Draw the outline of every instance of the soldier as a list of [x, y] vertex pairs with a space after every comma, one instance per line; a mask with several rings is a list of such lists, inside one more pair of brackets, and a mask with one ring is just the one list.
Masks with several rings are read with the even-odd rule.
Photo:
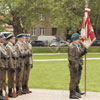
[[[18, 95], [24, 94], [23, 93], [23, 91], [21, 91], [26, 87], [21, 83], [23, 83], [23, 79], [22, 81], [24, 74], [24, 66], [25, 60], [24, 60], [26, 55], [25, 54], [24, 45], [25, 39], [25, 35], [23, 34], [19, 34], [17, 37], [18, 40], [16, 44], [17, 55], [19, 56], [17, 64], [16, 75], [16, 91]], [[21, 89], [22, 86], [22, 90]]]
[[80, 38], [78, 33], [74, 33], [71, 37], [72, 43], [69, 45], [68, 52], [69, 68], [70, 70], [70, 98], [73, 99], [79, 99], [83, 93], [81, 93], [81, 91], [79, 89], [79, 85], [81, 77], [81, 74], [83, 62], [82, 56], [86, 54], [87, 52], [86, 48], [81, 48], [80, 39], [78, 38]]
[[[6, 44], [7, 52], [7, 53], [9, 56], [10, 57], [8, 63], [8, 93], [9, 91], [8, 96], [11, 97], [15, 97], [14, 91], [15, 93], [14, 88], [14, 74], [16, 66], [16, 58], [17, 56], [14, 44], [15, 44], [15, 36], [12, 34], [11, 34], [9, 35], [8, 36], [6, 39], [8, 42], [7, 46]], [[13, 92], [12, 94], [12, 90], [13, 88]]]
[[[0, 100], [5, 100], [4, 96], [3, 95], [4, 82], [4, 78], [6, 74], [6, 70], [9, 69], [7, 67], [7, 63], [5, 62], [7, 57], [7, 54], [6, 49], [4, 45], [5, 41], [5, 38], [3, 34], [0, 34]], [[5, 84], [6, 84], [6, 83], [5, 82]]]
[[26, 42], [26, 45], [28, 52], [26, 59], [25, 63], [26, 61], [25, 68], [25, 73], [26, 73], [25, 77], [26, 75], [25, 80], [26, 81], [25, 84], [26, 89], [25, 87], [26, 93], [31, 93], [31, 91], [29, 91], [28, 84], [30, 71], [33, 66], [32, 53], [32, 45], [28, 42], [30, 42], [30, 34], [26, 34], [26, 40], [25, 38]]
[[28, 79], [28, 74], [26, 70], [28, 69], [29, 63], [28, 59], [29, 57], [29, 50], [27, 40], [26, 42], [27, 38], [26, 40], [27, 37], [26, 33], [25, 35], [24, 33], [25, 39], [25, 41], [23, 43], [25, 55], [24, 60], [24, 69], [22, 81], [22, 88], [23, 94], [26, 94], [27, 93], [26, 89], [28, 88], [27, 85], [28, 80], [27, 82]]

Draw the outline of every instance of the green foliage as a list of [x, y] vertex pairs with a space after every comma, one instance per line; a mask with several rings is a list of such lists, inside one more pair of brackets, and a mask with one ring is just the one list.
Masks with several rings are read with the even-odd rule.
[[[5, 17], [1, 20], [0, 21], [7, 24], [15, 26], [14, 27], [14, 31], [16, 34], [22, 32], [30, 32], [30, 28], [38, 24], [38, 23], [41, 24], [48, 25], [52, 25], [59, 28], [64, 32], [66, 32], [66, 30], [70, 30], [69, 34], [72, 34], [73, 32], [81, 29], [82, 20], [84, 15], [84, 12], [85, 0], [0, 0], [0, 15], [4, 16]], [[90, 7], [92, 12], [91, 13], [90, 17], [91, 17], [92, 24], [93, 24], [95, 28], [99, 29], [100, 23], [100, 8], [99, 3], [100, 5], [100, 0], [91, 0], [89, 3], [89, 7]], [[41, 14], [43, 18], [43, 20], [41, 20]]]

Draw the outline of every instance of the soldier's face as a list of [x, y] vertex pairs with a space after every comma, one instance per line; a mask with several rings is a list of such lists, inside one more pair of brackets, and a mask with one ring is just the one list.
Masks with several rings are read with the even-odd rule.
[[80, 43], [80, 40], [75, 40], [74, 43], [76, 43], [76, 44]]
[[22, 42], [26, 41], [25, 40], [25, 38], [19, 38], [18, 40]]
[[14, 44], [15, 44], [15, 38], [11, 38], [13, 39], [10, 39], [10, 42]]
[[30, 38], [28, 38], [28, 42], [30, 42]]
[[29, 40], [30, 39], [26, 38], [26, 42], [29, 42]]
[[0, 42], [4, 43], [5, 41], [5, 39], [1, 39]]

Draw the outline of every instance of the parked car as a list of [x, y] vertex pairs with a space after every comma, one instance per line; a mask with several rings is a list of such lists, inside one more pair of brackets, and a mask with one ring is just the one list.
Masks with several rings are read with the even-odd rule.
[[30, 42], [32, 46], [45, 46], [44, 42], [42, 41], [32, 41]]
[[94, 46], [100, 46], [100, 40], [95, 40], [93, 44], [91, 45]]
[[56, 40], [56, 37], [54, 36], [38, 36], [38, 41], [42, 41], [46, 44], [44, 45], [48, 45], [54, 40]]
[[60, 47], [64, 46], [68, 46], [69, 43], [65, 41], [61, 41], [57, 42], [59, 41], [55, 41], [51, 43], [50, 46], [51, 47], [56, 46], [54, 47], [58, 46], [62, 46]]

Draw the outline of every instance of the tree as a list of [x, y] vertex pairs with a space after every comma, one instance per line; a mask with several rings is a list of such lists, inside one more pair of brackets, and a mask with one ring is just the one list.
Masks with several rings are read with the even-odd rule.
[[81, 28], [79, 28], [83, 18], [82, 18], [84, 10], [83, 12], [82, 9], [84, 9], [84, 2], [83, 4], [84, 0], [83, 1], [77, 0], [59, 0], [61, 1], [57, 0], [52, 0], [51, 5], [52, 5], [51, 8], [51, 20], [53, 20], [53, 24], [58, 27], [60, 28], [67, 29], [74, 28], [79, 29]]
[[23, 0], [25, 1], [21, 0], [1, 0], [0, 3], [0, 10], [1, 8], [0, 13], [0, 15], [4, 17], [0, 20], [0, 21], [4, 23], [9, 25], [13, 25], [15, 35], [16, 34], [26, 32], [28, 32], [30, 29], [32, 22], [30, 21], [34, 19], [35, 18], [36, 20], [36, 14], [34, 14], [35, 10], [35, 1], [37, 0]]
[[[10, 25], [13, 25], [14, 29], [14, 33], [17, 34], [25, 32], [30, 32], [30, 28], [38, 24], [51, 25], [57, 27], [61, 33], [61, 34], [66, 32], [66, 30], [69, 30], [69, 34], [70, 32], [71, 34], [76, 31], [81, 29], [82, 20], [83, 20], [85, 4], [85, 0], [0, 0], [0, 15], [4, 17], [1, 19], [0, 20], [1, 23], [6, 23]], [[89, 2], [89, 7], [90, 7], [92, 11], [90, 16], [92, 23], [96, 29], [97, 30], [99, 29], [100, 25], [100, 9], [99, 5], [100, 1], [98, 0], [91, 0], [91, 2]]]

